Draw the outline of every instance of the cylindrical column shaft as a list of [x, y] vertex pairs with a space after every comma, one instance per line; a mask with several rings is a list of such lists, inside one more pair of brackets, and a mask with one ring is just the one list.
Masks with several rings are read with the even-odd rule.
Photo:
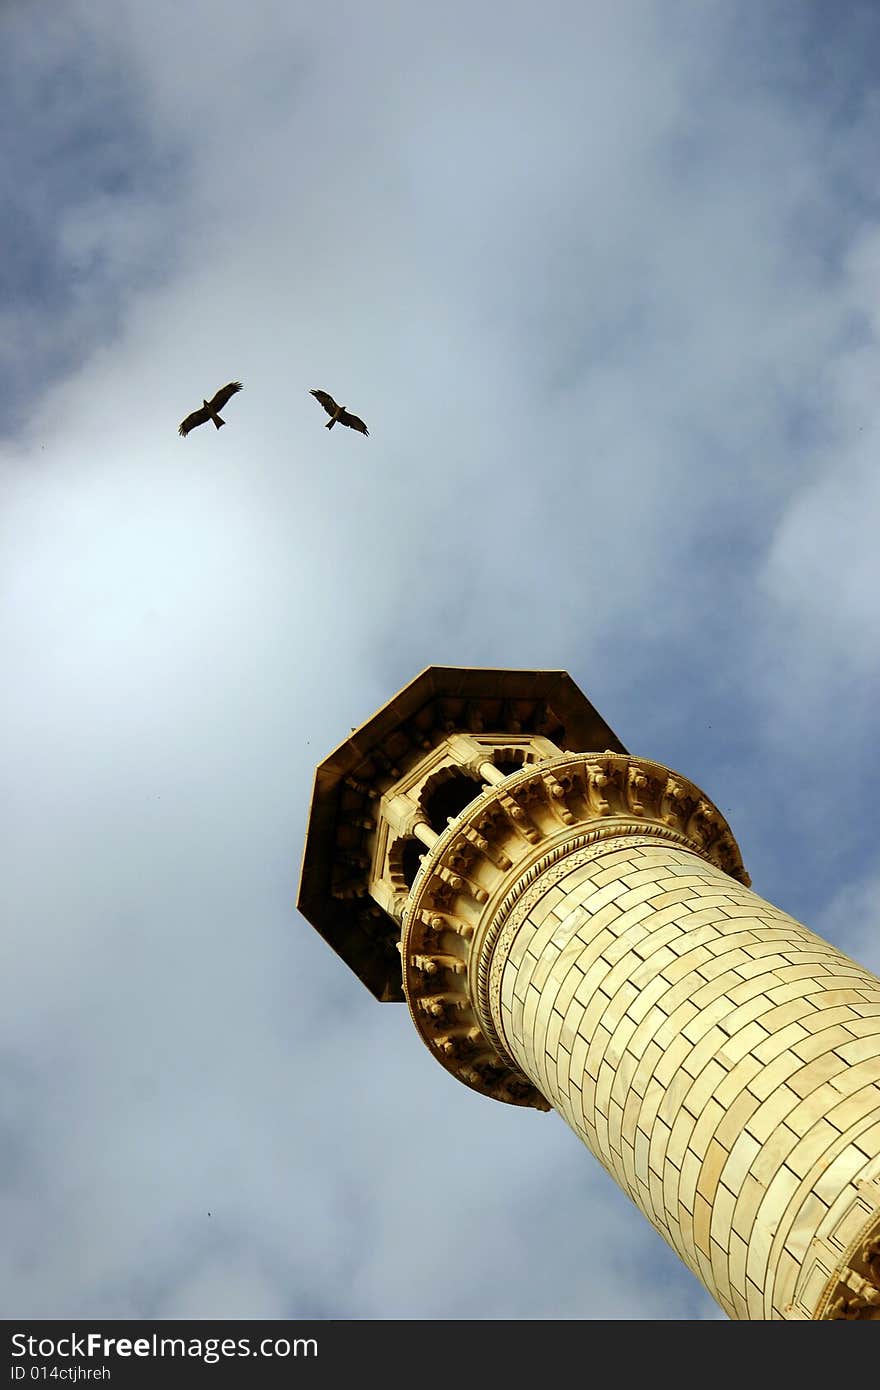
[[435, 844], [439, 837], [438, 833], [430, 825], [423, 821], [419, 821], [414, 824], [413, 829], [413, 834], [424, 844], [429, 848]]
[[[505, 1048], [733, 1318], [809, 1317], [848, 1248], [876, 1228], [880, 1183], [880, 981], [800, 924], [691, 851], [645, 837], [615, 840], [577, 851], [537, 876], [493, 943], [492, 1021]], [[872, 1290], [858, 1274], [837, 1300], [846, 1316], [872, 1316]], [[859, 1267], [872, 1272], [870, 1239]]]

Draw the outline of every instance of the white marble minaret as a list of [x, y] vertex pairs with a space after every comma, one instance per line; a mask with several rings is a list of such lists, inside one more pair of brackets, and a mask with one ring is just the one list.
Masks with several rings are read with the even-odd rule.
[[645, 758], [631, 756], [565, 673], [428, 668], [317, 768], [299, 896], [301, 911], [381, 1000], [406, 1000], [420, 1036], [439, 1062], [467, 1085], [502, 1102], [557, 1110], [733, 1319], [880, 1318], [880, 980], [751, 890], [734, 837], [718, 809], [687, 778]]

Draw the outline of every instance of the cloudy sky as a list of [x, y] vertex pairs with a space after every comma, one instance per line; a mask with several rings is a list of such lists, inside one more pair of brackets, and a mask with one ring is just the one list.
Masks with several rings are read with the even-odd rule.
[[[574, 0], [475, 2], [228, 0], [5, 0], [0, 18], [1, 263], [0, 268], [0, 847], [0, 1071], [0, 1303], [7, 1317], [717, 1319], [722, 1312], [558, 1117], [506, 1107], [467, 1091], [432, 1060], [401, 1006], [378, 1005], [294, 909], [314, 765], [427, 664], [566, 668], [631, 750], [690, 775], [728, 815], [758, 892], [880, 971], [876, 819], [880, 445], [880, 14], [876, 6]], [[233, 377], [246, 387], [223, 412], [228, 426], [177, 437], [181, 418]], [[325, 387], [366, 419], [372, 435], [327, 430], [309, 388]]]

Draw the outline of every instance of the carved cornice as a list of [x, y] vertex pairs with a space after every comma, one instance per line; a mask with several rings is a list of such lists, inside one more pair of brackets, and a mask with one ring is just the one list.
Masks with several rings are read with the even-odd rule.
[[880, 1210], [875, 1212], [848, 1248], [838, 1268], [824, 1291], [812, 1320], [880, 1320]]
[[[405, 995], [420, 1035], [441, 1063], [462, 1081], [485, 1094], [516, 1104], [551, 1108], [517, 1066], [495, 1029], [490, 994], [499, 981], [516, 911], [527, 911], [528, 896], [539, 876], [557, 872], [560, 878], [583, 860], [605, 851], [609, 839], [636, 836], [650, 842], [660, 839], [693, 852], [747, 886], [750, 882], [734, 839], [722, 815], [694, 784], [656, 763], [610, 752], [583, 754], [563, 753], [526, 767], [478, 794], [425, 854], [404, 911], [401, 949]], [[546, 877], [537, 892], [546, 891]]]

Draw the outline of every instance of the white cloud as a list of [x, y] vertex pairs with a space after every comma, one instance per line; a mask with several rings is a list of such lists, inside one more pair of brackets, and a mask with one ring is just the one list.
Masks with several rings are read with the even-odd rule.
[[[116, 5], [81, 0], [48, 36], [17, 12], [33, 151], [54, 149], [59, 117], [39, 81], [70, 53], [81, 115], [74, 198], [61, 160], [21, 178], [25, 210], [52, 220], [53, 235], [32, 247], [42, 289], [0, 304], [2, 320], [23, 345], [14, 385], [17, 429], [1, 453], [0, 634], [10, 674], [1, 697], [5, 776], [2, 971], [13, 987], [0, 1038], [10, 1068], [4, 1305], [17, 1315], [631, 1318], [634, 1279], [643, 1317], [715, 1317], [715, 1305], [556, 1119], [514, 1112], [472, 1096], [436, 1067], [401, 1009], [379, 1008], [293, 909], [314, 765], [426, 664], [567, 667], [630, 747], [694, 775], [729, 812], [761, 891], [861, 958], [874, 855], [868, 831], [830, 835], [816, 759], [843, 779], [850, 824], [870, 824], [876, 569], [874, 469], [878, 233], [859, 160], [876, 136], [877, 103], [852, 97], [845, 135], [834, 102], [857, 55], [849, 29], [831, 36], [841, 72], [806, 109], [796, 90], [814, 51], [776, 15], [740, 34], [721, 8], [648, 6], [515, 6], [501, 27], [493, 7], [325, 6], [314, 23], [278, 2], [253, 15], [230, 5]], [[227, 379], [243, 380], [222, 429], [177, 437], [178, 420]], [[311, 387], [329, 388], [368, 421], [370, 439], [324, 429]], [[119, 130], [111, 160], [94, 131]]]

